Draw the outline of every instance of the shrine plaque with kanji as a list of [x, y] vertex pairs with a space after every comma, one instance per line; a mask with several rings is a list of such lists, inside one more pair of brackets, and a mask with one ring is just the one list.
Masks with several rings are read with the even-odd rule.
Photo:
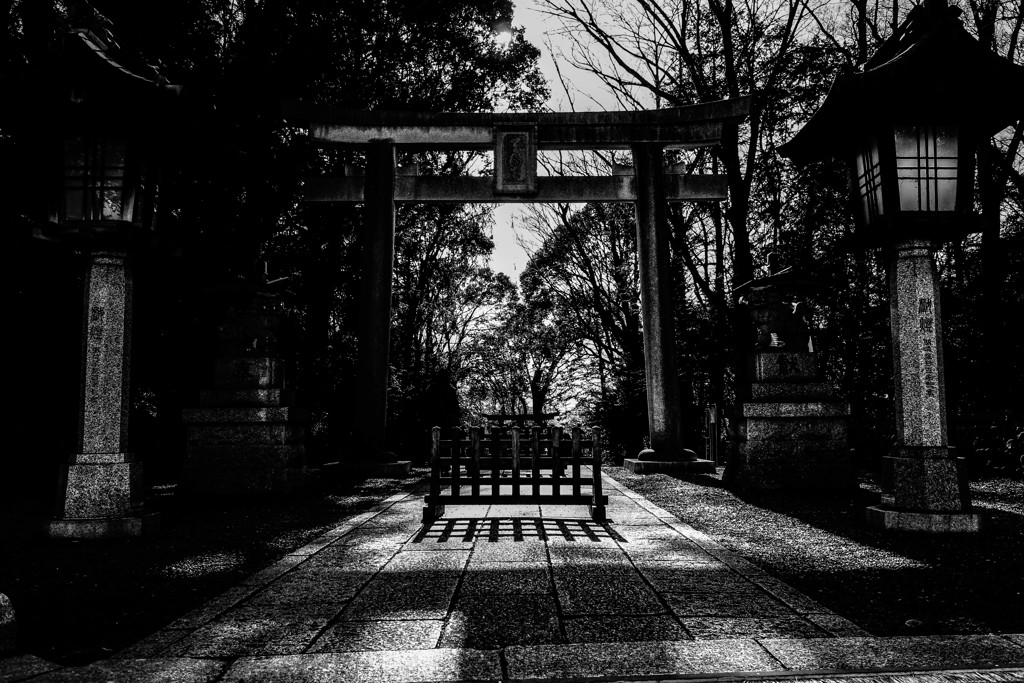
[[495, 194], [531, 194], [537, 191], [536, 171], [537, 167], [537, 153], [536, 128], [530, 127], [496, 128], [495, 133]]

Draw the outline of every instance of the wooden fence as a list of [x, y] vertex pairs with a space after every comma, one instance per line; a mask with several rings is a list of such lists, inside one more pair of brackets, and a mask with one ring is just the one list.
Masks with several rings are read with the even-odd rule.
[[[441, 439], [439, 426], [432, 429], [430, 490], [425, 499], [422, 522], [429, 524], [443, 515], [446, 503], [454, 505], [476, 505], [516, 503], [588, 505], [593, 520], [604, 522], [607, 496], [602, 495], [600, 431], [595, 429], [590, 438], [584, 439], [580, 427], [573, 428], [566, 439], [562, 427], [543, 428], [538, 426], [529, 430], [513, 427], [507, 430], [494, 430], [487, 436], [480, 427], [472, 427], [467, 438]], [[581, 474], [582, 466], [591, 465], [592, 475], [586, 478]]]

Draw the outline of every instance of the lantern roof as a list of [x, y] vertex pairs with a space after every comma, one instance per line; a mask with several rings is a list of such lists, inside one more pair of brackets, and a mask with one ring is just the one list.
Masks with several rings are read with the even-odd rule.
[[4, 108], [3, 117], [27, 126], [64, 117], [102, 117], [116, 121], [141, 123], [139, 113], [158, 115], [165, 114], [165, 105], [181, 92], [181, 86], [172, 84], [153, 66], [121, 49], [110, 30], [110, 22], [83, 0], [67, 3], [67, 29], [59, 35], [47, 60], [33, 68], [3, 79], [2, 86], [7, 92], [15, 94], [19, 107]]
[[924, 4], [916, 6], [897, 30], [863, 66], [838, 74], [818, 111], [790, 141], [778, 147], [779, 155], [799, 161], [810, 161], [843, 155], [857, 139], [855, 132], [874, 129], [882, 124], [917, 123], [936, 125], [962, 125], [984, 136], [993, 134], [1018, 120], [1024, 113], [1024, 68], [992, 52], [967, 32], [960, 19], [960, 9], [947, 7], [946, 0], [925, 0]]

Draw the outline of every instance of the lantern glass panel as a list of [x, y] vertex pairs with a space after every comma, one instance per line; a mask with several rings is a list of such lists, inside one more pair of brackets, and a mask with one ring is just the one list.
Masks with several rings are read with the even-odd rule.
[[859, 200], [862, 222], [867, 225], [884, 213], [884, 205], [882, 199], [881, 165], [877, 138], [871, 137], [863, 142], [855, 159], [856, 185]]
[[125, 174], [127, 143], [124, 138], [75, 136], [67, 138], [65, 142], [64, 220], [131, 220], [132, 208], [130, 198], [133, 193], [126, 191]]
[[897, 126], [895, 130], [895, 146], [900, 205], [901, 211], [943, 212], [954, 211], [956, 207], [957, 180], [959, 148], [956, 128], [936, 126]]

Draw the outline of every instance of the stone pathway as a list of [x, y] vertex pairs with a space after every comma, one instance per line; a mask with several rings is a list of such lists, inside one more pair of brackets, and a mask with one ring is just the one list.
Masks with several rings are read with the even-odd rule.
[[197, 682], [266, 680], [368, 682], [563, 679], [757, 673], [757, 680], [776, 680], [793, 672], [1024, 667], [1024, 635], [941, 636], [913, 638], [875, 638], [606, 476], [609, 525], [595, 524], [579, 506], [449, 506], [444, 517], [426, 529], [419, 524], [424, 491], [398, 495], [339, 526], [109, 660], [85, 667], [60, 669], [31, 656], [0, 661], [0, 680], [109, 680]]

